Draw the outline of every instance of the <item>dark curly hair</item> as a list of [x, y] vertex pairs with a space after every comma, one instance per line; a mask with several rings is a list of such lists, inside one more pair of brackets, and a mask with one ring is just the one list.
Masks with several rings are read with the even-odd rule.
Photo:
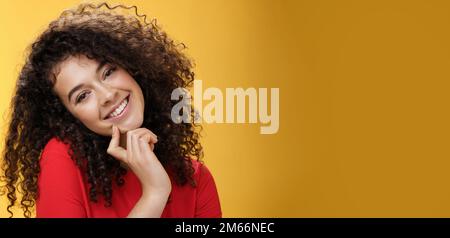
[[[171, 109], [178, 102], [171, 100], [171, 92], [178, 87], [191, 87], [194, 80], [193, 63], [180, 51], [186, 48], [184, 44], [176, 44], [157, 24], [155, 20], [148, 23], [145, 15], [139, 15], [136, 6], [129, 7], [121, 5], [111, 6], [106, 3], [96, 4], [81, 4], [76, 8], [64, 11], [59, 18], [49, 24], [49, 26], [28, 49], [29, 53], [18, 79], [15, 94], [12, 100], [11, 117], [4, 150], [4, 160], [2, 164], [4, 189], [9, 202], [6, 210], [13, 216], [11, 209], [17, 202], [17, 192], [22, 195], [20, 203], [25, 217], [30, 217], [38, 195], [37, 181], [40, 171], [39, 160], [43, 149], [51, 138], [56, 138], [70, 145], [70, 155], [88, 178], [90, 201], [97, 202], [98, 195], [104, 196], [107, 206], [111, 206], [112, 188], [113, 181], [120, 185], [124, 184], [123, 176], [127, 171], [120, 166], [120, 162], [106, 153], [110, 137], [98, 135], [88, 129], [65, 108], [52, 89], [56, 79], [52, 71], [56, 65], [71, 56], [84, 55], [91, 59], [115, 64], [123, 68], [136, 80], [143, 92], [145, 103], [143, 127], [151, 129], [158, 137], [158, 143], [154, 151], [160, 161], [178, 185], [184, 185], [188, 183], [195, 186], [192, 176], [194, 171], [190, 158], [202, 159], [202, 147], [199, 141], [201, 127], [192, 123], [174, 123], [171, 118]], [[134, 10], [133, 14], [117, 13], [116, 8], [130, 10]], [[192, 108], [191, 115], [195, 116]]]

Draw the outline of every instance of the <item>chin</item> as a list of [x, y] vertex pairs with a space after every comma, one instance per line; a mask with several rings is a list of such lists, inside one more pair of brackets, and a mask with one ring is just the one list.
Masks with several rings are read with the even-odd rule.
[[123, 133], [136, 129], [140, 128], [142, 126], [143, 122], [143, 120], [138, 120], [131, 123], [119, 124], [116, 126], [118, 127], [120, 132]]

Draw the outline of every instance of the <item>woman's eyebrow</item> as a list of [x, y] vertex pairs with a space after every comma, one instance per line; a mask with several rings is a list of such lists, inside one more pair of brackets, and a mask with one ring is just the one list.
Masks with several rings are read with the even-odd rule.
[[74, 93], [78, 90], [84, 86], [84, 84], [80, 84], [76, 86], [72, 89], [70, 91], [68, 95], [68, 99], [70, 103], [71, 97], [73, 94]]
[[102, 61], [102, 63], [101, 61], [97, 67], [96, 72], [98, 75], [100, 71], [103, 67], [103, 66], [107, 64], [107, 62], [106, 61]]
[[[84, 84], [80, 84], [76, 86], [72, 89], [70, 91], [68, 94], [68, 98], [69, 102], [71, 100], [71, 96], [78, 90], [84, 86]], [[99, 63], [96, 70], [96, 72], [97, 76], [100, 72], [100, 71], [103, 67], [103, 66], [107, 64], [107, 62], [105, 61], [103, 61]]]

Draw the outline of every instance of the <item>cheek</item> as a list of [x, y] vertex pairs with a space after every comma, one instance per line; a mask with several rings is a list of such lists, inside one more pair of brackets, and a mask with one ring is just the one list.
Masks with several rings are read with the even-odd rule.
[[144, 102], [145, 104], [143, 93], [139, 85], [133, 80], [132, 85], [132, 90], [135, 95], [135, 99], [137, 99], [141, 105], [141, 107], [144, 107]]
[[141, 104], [141, 109], [143, 109], [144, 105], [144, 97], [141, 89], [139, 85], [131, 76], [126, 74], [122, 74], [120, 77], [121, 81], [120, 79], [117, 83], [120, 85], [116, 85], [120, 88], [123, 88], [129, 90], [131, 90], [135, 95], [135, 99], [139, 101], [139, 104]]
[[76, 109], [74, 113], [74, 116], [89, 128], [93, 129], [94, 127], [95, 129], [96, 125], [100, 123], [98, 109], [96, 106], [98, 104], [91, 102], [89, 102], [84, 105]]
[[145, 102], [143, 94], [141, 89], [136, 83], [136, 88], [134, 90], [137, 95], [138, 100], [140, 101], [142, 107], [144, 107]]

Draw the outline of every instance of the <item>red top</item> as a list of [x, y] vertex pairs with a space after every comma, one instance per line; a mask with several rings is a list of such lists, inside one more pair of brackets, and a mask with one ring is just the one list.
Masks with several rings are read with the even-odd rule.
[[[104, 207], [103, 195], [98, 197], [98, 203], [90, 202], [88, 194], [88, 184], [78, 167], [68, 154], [70, 147], [53, 137], [47, 144], [42, 153], [40, 163], [41, 169], [38, 180], [39, 197], [36, 202], [36, 211], [37, 217], [75, 217], [84, 218], [88, 217], [117, 218], [126, 217], [132, 209], [139, 199], [142, 193], [140, 182], [130, 169], [124, 177], [125, 184], [120, 187], [113, 183], [112, 207]], [[218, 195], [213, 177], [205, 165], [193, 160], [192, 162], [195, 170], [194, 176], [197, 186], [193, 187], [189, 184], [182, 186], [177, 185], [172, 181], [172, 188], [170, 200], [166, 205], [161, 217], [165, 218], [174, 217], [181, 217], [185, 218], [198, 217], [221, 217], [222, 214]]]

